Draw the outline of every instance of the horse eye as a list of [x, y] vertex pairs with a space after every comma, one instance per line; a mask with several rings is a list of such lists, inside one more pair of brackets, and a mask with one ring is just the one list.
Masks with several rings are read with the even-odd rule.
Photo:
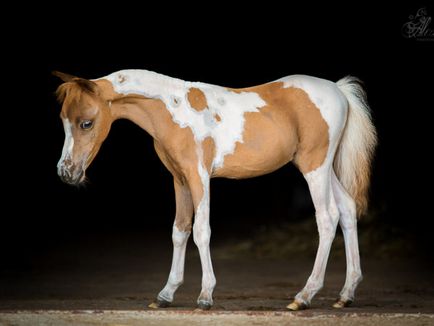
[[85, 120], [80, 123], [80, 128], [84, 130], [90, 129], [93, 125], [93, 121], [89, 120]]

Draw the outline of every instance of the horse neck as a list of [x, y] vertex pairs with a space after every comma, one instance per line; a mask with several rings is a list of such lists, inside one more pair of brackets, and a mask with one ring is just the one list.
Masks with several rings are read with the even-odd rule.
[[114, 120], [121, 119], [126, 119], [131, 121], [149, 133], [153, 138], [158, 140], [164, 136], [165, 128], [164, 129], [167, 113], [168, 113], [163, 102], [158, 99], [151, 99], [135, 96], [124, 96], [112, 102], [111, 107], [112, 113]]
[[149, 82], [147, 87], [143, 90], [143, 84], [139, 87], [127, 83], [121, 84], [130, 88], [127, 92], [115, 82], [121, 78], [126, 78], [133, 79], [131, 73], [127, 71], [120, 71], [95, 81], [98, 85], [103, 98], [110, 103], [113, 120], [120, 119], [128, 119], [139, 126], [150, 134], [154, 139], [159, 140], [163, 138], [170, 132], [171, 116], [164, 103], [161, 99], [164, 95], [159, 93], [161, 89], [168, 90], [176, 89], [183, 85], [183, 81], [160, 75], [144, 71], [132, 72], [139, 75], [134, 76], [146, 80], [153, 76], [155, 83]]

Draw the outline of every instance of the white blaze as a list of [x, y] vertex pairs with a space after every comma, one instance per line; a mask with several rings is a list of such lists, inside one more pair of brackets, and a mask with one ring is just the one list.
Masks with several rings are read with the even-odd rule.
[[[173, 121], [183, 128], [187, 127], [191, 129], [198, 144], [208, 137], [212, 137], [216, 146], [213, 167], [218, 168], [223, 166], [225, 155], [233, 153], [237, 142], [243, 142], [244, 120], [244, 114], [248, 112], [259, 112], [258, 109], [266, 105], [265, 101], [255, 92], [246, 92], [238, 93], [230, 91], [223, 87], [197, 82], [186, 82], [179, 79], [169, 77], [145, 70], [122, 70], [103, 78], [110, 81], [117, 93], [125, 94], [139, 94], [149, 98], [157, 98], [162, 100], [171, 114]], [[188, 93], [190, 88], [199, 88], [206, 97], [208, 108], [199, 112], [192, 108], [188, 100]], [[216, 115], [220, 116], [220, 121], [216, 120]]]
[[64, 144], [62, 151], [62, 155], [60, 159], [58, 165], [58, 169], [62, 166], [68, 167], [64, 163], [66, 159], [72, 159], [73, 148], [74, 144], [74, 140], [72, 134], [72, 125], [69, 120], [66, 118], [62, 119], [64, 128], [65, 135], [65, 139]]

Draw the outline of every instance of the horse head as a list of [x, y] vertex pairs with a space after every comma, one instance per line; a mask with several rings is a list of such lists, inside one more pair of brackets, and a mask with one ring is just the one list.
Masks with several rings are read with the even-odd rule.
[[60, 116], [63, 123], [65, 135], [65, 139], [61, 157], [57, 165], [58, 174], [63, 181], [72, 185], [77, 185], [81, 183], [85, 180], [85, 171], [97, 154], [103, 142], [106, 138], [109, 132], [113, 119], [110, 108], [110, 102], [103, 98], [101, 88], [93, 81], [58, 72], [53, 72], [54, 75], [62, 79], [64, 83], [59, 86], [56, 92], [59, 101], [62, 105]]

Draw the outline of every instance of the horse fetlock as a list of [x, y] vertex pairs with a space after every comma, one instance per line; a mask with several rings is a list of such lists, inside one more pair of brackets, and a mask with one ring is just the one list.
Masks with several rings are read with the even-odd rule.
[[358, 272], [353, 272], [348, 275], [347, 274], [347, 279], [343, 288], [340, 294], [341, 298], [344, 297], [348, 299], [353, 300], [354, 298], [354, 293], [357, 287], [363, 279], [362, 273]]
[[352, 287], [345, 286], [344, 289], [341, 291], [339, 301], [352, 303], [354, 299], [355, 295], [355, 291], [357, 284], [356, 282]]
[[[204, 307], [209, 306], [208, 310], [213, 304], [212, 291], [213, 293], [214, 286], [212, 287], [207, 286], [205, 289], [204, 286], [197, 300], [197, 303], [200, 309], [201, 305], [202, 306]], [[215, 286], [215, 281], [214, 284]]]
[[184, 281], [183, 274], [182, 275], [173, 273], [170, 273], [168, 282], [168, 286], [169, 284], [171, 288], [176, 289], [182, 285]]
[[362, 276], [361, 272], [354, 272], [351, 274], [351, 278], [354, 284], [357, 285], [362, 282], [363, 278], [363, 274]]
[[184, 282], [183, 279], [179, 279], [177, 280], [171, 280], [171, 281], [170, 285], [174, 288], [176, 289], [181, 286]]
[[[300, 310], [305, 309], [310, 306], [310, 303], [312, 299], [315, 295], [323, 286], [323, 282], [316, 282], [308, 280], [308, 284], [303, 288], [303, 290], [296, 295], [294, 300], [292, 304], [290, 304], [287, 308], [291, 310]], [[294, 308], [299, 307], [296, 309]]]
[[171, 303], [173, 300], [175, 290], [173, 287], [169, 287], [167, 284], [164, 289], [161, 291], [160, 292], [157, 297], [157, 301], [167, 302]]
[[163, 290], [163, 291], [160, 292], [157, 297], [157, 300], [169, 302], [172, 302], [173, 300], [173, 292], [170, 292], [170, 293]]
[[313, 278], [309, 278], [307, 283], [303, 290], [295, 297], [299, 298], [305, 301], [310, 301], [310, 300], [316, 293], [322, 289], [324, 284], [323, 281], [319, 281]]
[[209, 300], [198, 299], [197, 301], [198, 309], [203, 310], [208, 310], [212, 307], [213, 303], [213, 299]]
[[202, 282], [202, 287], [203, 291], [202, 292], [208, 293], [212, 293], [216, 285], [216, 279], [214, 275], [208, 275]]

